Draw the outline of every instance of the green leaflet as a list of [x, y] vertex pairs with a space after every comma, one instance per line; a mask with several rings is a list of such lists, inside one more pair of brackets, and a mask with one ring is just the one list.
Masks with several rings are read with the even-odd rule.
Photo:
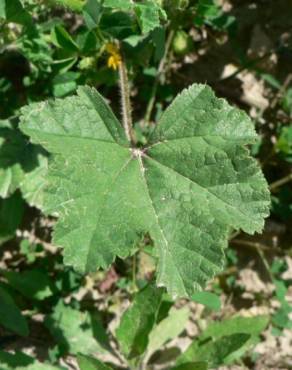
[[82, 355], [79, 355], [77, 356], [78, 360], [78, 364], [80, 368], [80, 370], [112, 370], [112, 368], [106, 365], [97, 359]]
[[250, 337], [243, 345], [238, 348], [238, 350], [234, 351], [227, 356], [224, 363], [230, 363], [235, 360], [239, 358], [248, 350], [255, 347], [255, 346], [259, 341], [259, 335], [264, 331], [267, 326], [269, 322], [269, 316], [260, 315], [262, 316], [247, 317], [243, 317], [239, 316], [224, 320], [221, 322], [214, 322], [210, 324], [200, 337], [202, 341], [206, 340], [207, 338], [211, 338], [216, 341], [219, 341], [225, 337], [230, 337], [239, 333], [244, 334], [250, 335]]
[[[218, 339], [213, 341], [211, 340], [201, 343], [198, 341], [194, 341], [186, 351], [180, 356], [177, 361], [177, 365], [181, 365], [186, 364], [193, 362], [207, 362], [211, 369], [217, 368], [222, 365], [227, 361], [228, 357], [233, 355], [233, 353], [239, 351], [243, 347], [249, 339], [250, 335], [241, 333], [238, 333], [227, 336], [223, 336]], [[172, 370], [178, 370], [176, 367]]]
[[195, 292], [190, 298], [192, 298], [190, 299], [201, 304], [207, 307], [212, 310], [216, 311], [220, 311], [221, 307], [221, 304], [220, 297], [219, 297], [215, 294], [211, 292], [205, 291], [197, 291], [199, 292]]
[[35, 143], [40, 144], [53, 155], [50, 163], [44, 202], [46, 211], [58, 215], [59, 219], [54, 232], [54, 244], [64, 247], [64, 261], [81, 272], [93, 271], [100, 267], [107, 268], [117, 256], [124, 258], [134, 252], [136, 244], [146, 232], [150, 233], [159, 254], [157, 278], [157, 285], [166, 287], [173, 297], [191, 295], [223, 268], [225, 249], [229, 228], [241, 229], [250, 233], [261, 230], [269, 210], [270, 200], [267, 184], [256, 161], [250, 157], [245, 145], [254, 142], [257, 137], [252, 123], [245, 113], [228, 105], [225, 100], [216, 98], [211, 89], [204, 85], [192, 85], [177, 97], [163, 115], [145, 148], [141, 149], [130, 148], [120, 124], [101, 96], [90, 87], [79, 87], [78, 96], [26, 106], [22, 110], [21, 129]]
[[179, 309], [172, 308], [169, 313], [168, 316], [158, 323], [151, 332], [149, 336], [149, 341], [144, 359], [145, 364], [149, 360], [154, 353], [160, 349], [161, 349], [164, 344], [180, 335], [186, 327], [190, 312], [188, 307], [184, 307]]
[[82, 353], [88, 355], [98, 353], [106, 353], [108, 346], [107, 336], [103, 328], [100, 324], [97, 319], [92, 316], [87, 312], [82, 312], [72, 308], [64, 304], [63, 301], [59, 301], [52, 314], [48, 315], [45, 320], [45, 324], [57, 342], [60, 350], [63, 353], [68, 353], [75, 354]]
[[66, 30], [65, 28], [60, 25], [56, 25], [52, 30], [51, 35], [51, 39], [55, 46], [62, 48], [69, 52], [74, 53], [79, 51], [79, 47], [78, 46], [71, 36]]
[[19, 193], [15, 193], [10, 197], [6, 199], [0, 198], [0, 245], [14, 237], [16, 231], [22, 220], [23, 215], [24, 211], [24, 202]]
[[52, 282], [45, 272], [41, 270], [34, 269], [21, 272], [9, 271], [3, 271], [2, 273], [12, 287], [26, 297], [30, 299], [34, 299], [41, 300], [45, 299], [53, 294], [52, 289]]
[[242, 317], [239, 316], [224, 320], [220, 322], [212, 322], [207, 328], [187, 349], [184, 353], [179, 356], [177, 360], [177, 365], [197, 361], [207, 361], [212, 368], [216, 368], [221, 365], [230, 363], [242, 357], [247, 350], [255, 347], [259, 340], [259, 336], [264, 330], [268, 324], [269, 320], [268, 316]]
[[157, 313], [161, 302], [163, 290], [157, 289], [152, 285], [149, 285], [136, 294], [133, 304], [125, 313], [122, 317], [120, 325], [116, 332], [116, 336], [123, 354], [128, 358], [136, 357], [144, 353], [149, 341], [149, 335], [155, 324]]

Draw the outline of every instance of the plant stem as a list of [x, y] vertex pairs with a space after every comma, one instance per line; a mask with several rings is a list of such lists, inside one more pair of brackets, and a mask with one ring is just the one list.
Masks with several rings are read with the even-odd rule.
[[174, 30], [170, 30], [166, 43], [164, 55], [160, 61], [156, 77], [154, 83], [152, 87], [150, 98], [147, 107], [145, 117], [145, 122], [149, 122], [150, 120], [156, 98], [157, 90], [161, 77], [162, 73], [163, 73], [168, 54], [174, 35]]
[[238, 245], [243, 246], [250, 247], [257, 250], [260, 249], [269, 252], [274, 252], [274, 254], [277, 250], [277, 252], [279, 251], [272, 247], [270, 247], [268, 246], [258, 242], [249, 241], [247, 240], [238, 239], [234, 239], [229, 241], [230, 244]]
[[283, 95], [285, 91], [289, 85], [292, 79], [292, 75], [290, 72], [286, 78], [283, 84], [276, 95], [275, 96], [270, 105], [271, 108], [275, 108], [279, 100]]
[[239, 67], [236, 71], [225, 77], [219, 79], [217, 82], [225, 82], [236, 77], [239, 74], [244, 71], [257, 66], [258, 63], [264, 60], [269, 57], [274, 53], [277, 53], [279, 49], [280, 48], [276, 48], [271, 50], [265, 54], [257, 58], [247, 61], [243, 66]]
[[123, 124], [124, 128], [127, 138], [132, 145], [134, 145], [136, 141], [135, 138], [133, 130], [132, 121], [132, 113], [130, 97], [130, 93], [128, 77], [127, 69], [125, 61], [123, 57], [122, 56], [122, 60], [119, 65], [119, 80], [121, 95], [122, 114], [123, 118]]
[[270, 191], [274, 191], [275, 190], [279, 187], [291, 181], [292, 181], [292, 173], [288, 175], [281, 179], [274, 182], [270, 184], [269, 189], [270, 187]]
[[256, 248], [256, 249], [261, 260], [267, 272], [272, 283], [274, 282], [274, 278], [272, 273], [268, 262], [262, 250], [258, 245]]

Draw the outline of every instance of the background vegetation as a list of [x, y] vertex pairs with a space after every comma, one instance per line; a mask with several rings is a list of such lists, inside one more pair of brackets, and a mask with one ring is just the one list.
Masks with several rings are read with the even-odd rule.
[[[154, 369], [292, 369], [292, 233], [292, 17], [292, 4], [290, 0], [219, 0], [150, 0], [133, 2], [129, 0], [51, 0], [0, 0], [0, 263], [0, 369], [109, 369], [93, 357], [111, 364], [109, 368]], [[23, 105], [51, 98], [61, 98], [74, 94], [78, 86], [86, 84], [96, 87], [109, 101], [116, 114], [120, 117], [120, 104], [118, 66], [120, 57], [126, 58], [129, 75], [134, 123], [138, 139], [142, 143], [162, 112], [182, 89], [195, 82], [207, 83], [220, 96], [247, 112], [252, 117], [261, 140], [250, 149], [258, 160], [269, 183], [272, 196], [272, 208], [263, 233], [252, 236], [239, 232], [231, 234], [225, 270], [210, 283], [206, 292], [195, 294], [192, 299], [172, 302], [171, 298], [148, 285], [155, 271], [155, 258], [144, 249], [131, 258], [116, 261], [109, 271], [100, 271], [84, 276], [62, 264], [62, 251], [51, 243], [51, 232], [56, 218], [41, 213], [43, 177], [47, 167], [48, 155], [42, 148], [31, 144], [18, 128], [19, 111]], [[131, 302], [131, 309], [122, 315]], [[137, 321], [137, 326], [128, 324]]]

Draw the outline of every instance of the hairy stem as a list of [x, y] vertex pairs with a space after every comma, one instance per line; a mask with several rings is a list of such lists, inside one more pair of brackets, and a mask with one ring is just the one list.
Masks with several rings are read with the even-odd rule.
[[157, 90], [161, 77], [163, 73], [168, 54], [174, 35], [174, 30], [171, 30], [168, 36], [166, 43], [164, 56], [162, 58], [159, 64], [159, 65], [156, 77], [153, 85], [152, 88], [150, 97], [146, 111], [145, 118], [145, 122], [149, 122], [150, 120], [154, 105], [156, 98]]
[[130, 97], [130, 93], [128, 77], [127, 68], [123, 57], [122, 60], [119, 64], [119, 79], [121, 95], [122, 114], [123, 118], [123, 124], [124, 128], [127, 138], [132, 145], [134, 145], [136, 140], [134, 135], [132, 123], [132, 113]]

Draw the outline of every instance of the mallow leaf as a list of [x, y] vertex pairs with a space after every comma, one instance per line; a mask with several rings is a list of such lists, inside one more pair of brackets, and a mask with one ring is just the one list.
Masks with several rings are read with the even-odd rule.
[[47, 156], [43, 149], [39, 146], [29, 144], [27, 139], [18, 128], [17, 123], [13, 120], [0, 120], [0, 197], [6, 198], [15, 192], [15, 190], [20, 189], [25, 200], [31, 205], [40, 208], [42, 207], [42, 203], [44, 179], [47, 168]]
[[160, 19], [166, 20], [167, 18], [166, 12], [158, 5], [158, 3], [152, 0], [146, 0], [145, 2], [139, 3], [135, 5], [135, 11], [139, 25], [143, 34], [146, 34], [158, 27], [160, 26]]
[[13, 299], [6, 290], [0, 287], [0, 325], [22, 336], [26, 336], [29, 334], [29, 330], [27, 322], [25, 318], [22, 314], [20, 310], [16, 305]]
[[166, 110], [144, 148], [133, 148], [127, 141], [121, 125], [102, 97], [94, 90], [88, 87], [79, 87], [78, 95], [64, 99], [32, 104], [22, 109], [21, 130], [30, 137], [33, 143], [40, 144], [52, 155], [48, 172], [44, 203], [47, 212], [56, 214], [59, 218], [54, 231], [53, 242], [64, 248], [64, 261], [81, 272], [93, 271], [99, 268], [107, 268], [117, 256], [123, 258], [134, 253], [137, 243], [148, 232], [158, 252], [157, 286], [165, 286], [173, 297], [190, 295], [195, 291], [202, 288], [206, 282], [222, 269], [224, 262], [224, 249], [230, 229], [242, 229], [250, 234], [260, 230], [269, 211], [270, 200], [267, 184], [256, 160], [250, 157], [246, 145], [254, 142], [257, 137], [252, 122], [244, 112], [230, 106], [225, 100], [216, 98], [211, 89], [205, 85], [195, 84], [181, 93]]
[[157, 289], [151, 284], [150, 284], [136, 294], [131, 307], [123, 315], [119, 326], [116, 331], [116, 337], [119, 343], [120, 348], [125, 356], [130, 359], [138, 356], [144, 353], [149, 342], [149, 335], [155, 324], [162, 297], [163, 291], [162, 289]]
[[161, 349], [164, 344], [175, 338], [181, 334], [185, 328], [187, 324], [188, 319], [190, 315], [189, 307], [184, 307], [177, 309], [173, 307], [166, 318], [162, 320], [154, 327], [149, 336], [149, 342], [147, 347], [147, 351], [145, 355], [145, 363], [149, 362], [148, 361], [155, 352]]

